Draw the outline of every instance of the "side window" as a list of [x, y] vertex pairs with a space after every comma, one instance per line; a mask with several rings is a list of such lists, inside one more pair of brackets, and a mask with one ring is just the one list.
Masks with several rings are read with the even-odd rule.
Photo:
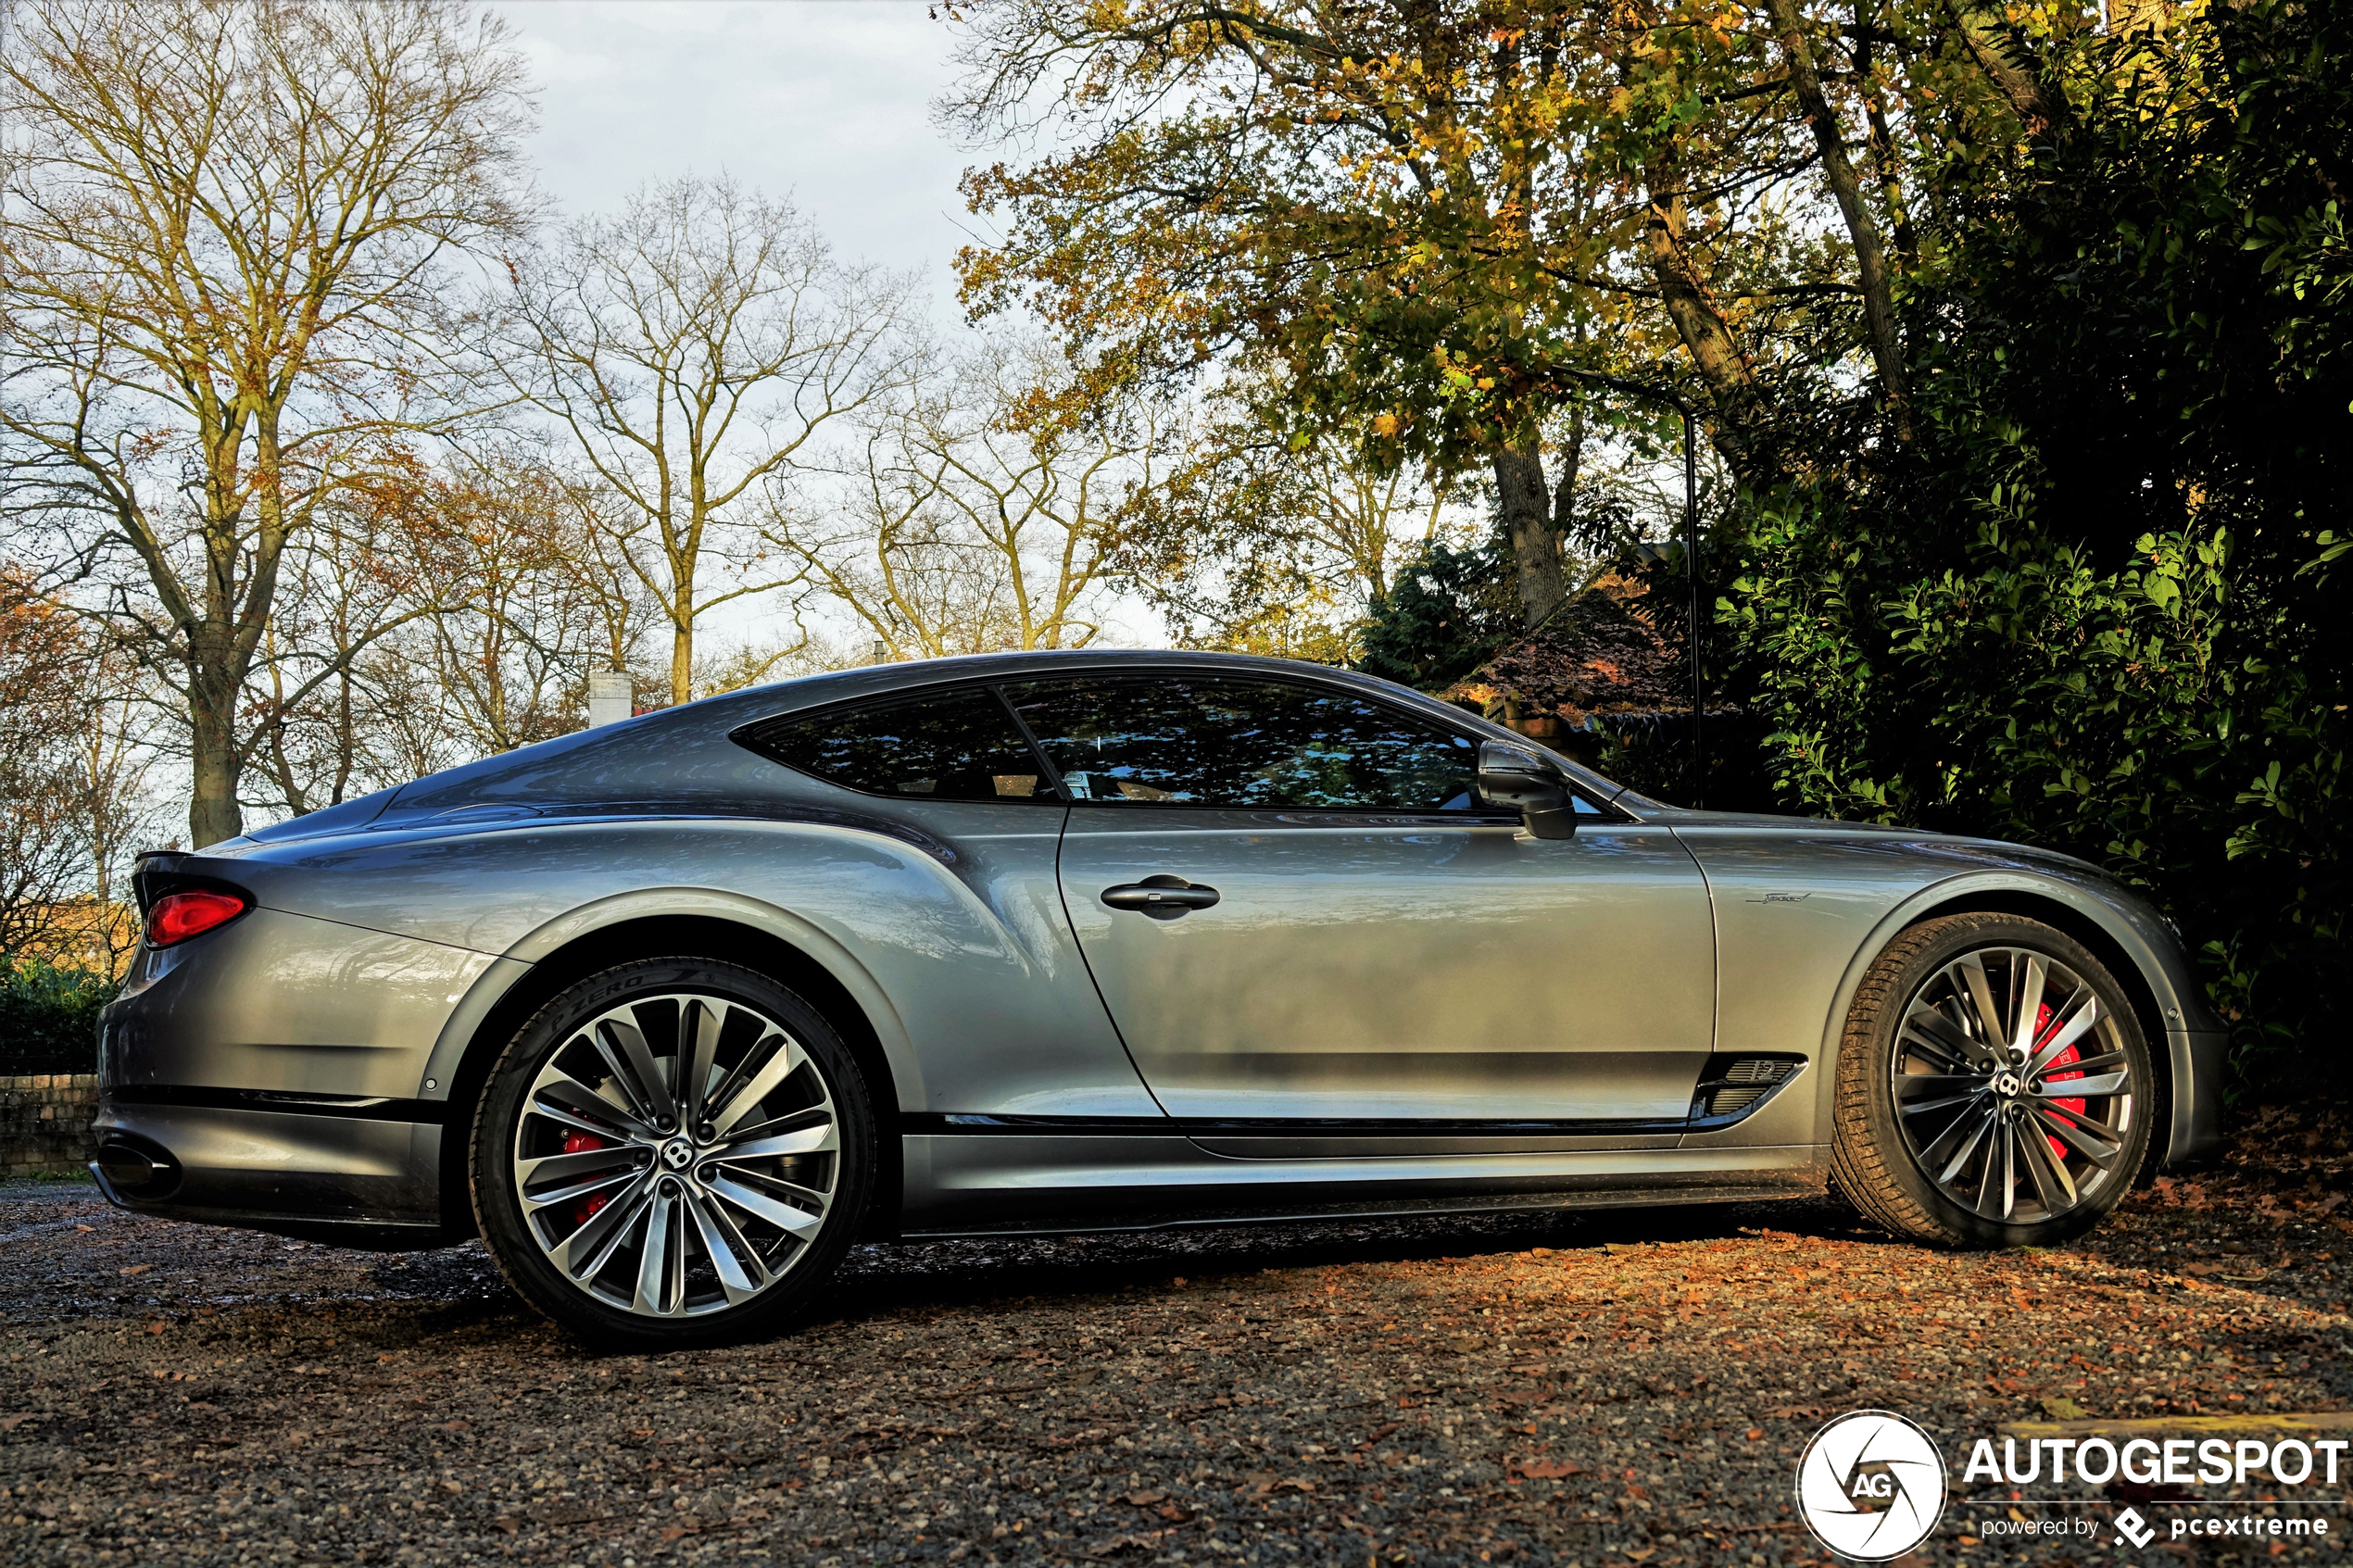
[[1007, 687], [1008, 695], [1075, 800], [1317, 809], [1466, 810], [1475, 809], [1476, 746], [1466, 739], [1349, 694], [1275, 682], [1189, 678], [1112, 679], [1040, 682]]
[[746, 737], [754, 748], [776, 760], [835, 784], [875, 795], [957, 801], [1056, 798], [1033, 753], [993, 691], [969, 688], [863, 708], [835, 710], [807, 719], [779, 719]]

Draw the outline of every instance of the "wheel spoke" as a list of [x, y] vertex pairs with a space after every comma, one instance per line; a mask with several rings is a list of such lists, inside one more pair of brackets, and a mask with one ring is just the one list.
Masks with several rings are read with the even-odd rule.
[[654, 1130], [631, 1110], [614, 1104], [610, 1099], [569, 1075], [551, 1070], [532, 1091], [530, 1111], [560, 1123], [606, 1137], [651, 1137]]
[[2021, 1118], [2015, 1123], [2015, 1135], [2024, 1163], [2046, 1214], [2057, 1214], [2073, 1207], [2079, 1199], [2078, 1191], [2063, 1162], [2053, 1156], [2037, 1119]]
[[837, 1150], [838, 1143], [836, 1126], [829, 1121], [822, 1125], [807, 1127], [798, 1131], [729, 1146], [713, 1158], [722, 1163]]
[[[726, 1098], [717, 1111], [707, 1118], [721, 1136], [724, 1136], [738, 1121], [784, 1083], [802, 1063], [804, 1057], [798, 1044], [789, 1035], [781, 1033], [769, 1036], [774, 1047], [763, 1063], [740, 1087], [723, 1088]], [[757, 1055], [760, 1047], [755, 1046], [753, 1055]]]
[[525, 1189], [522, 1196], [526, 1209], [533, 1211], [556, 1204], [590, 1196], [629, 1183], [639, 1173], [631, 1167], [552, 1188]]
[[669, 1082], [655, 1060], [643, 1035], [634, 1023], [610, 1016], [598, 1023], [599, 1044], [609, 1042], [619, 1050], [628, 1068], [623, 1078], [623, 1087], [639, 1104], [642, 1113], [658, 1123], [674, 1123], [676, 1110]]
[[2087, 1098], [2115, 1095], [2130, 1082], [2130, 1073], [2119, 1072], [2045, 1084], [2033, 1092], [2039, 1095], [2057, 1098]]
[[672, 1315], [683, 1292], [673, 1292], [673, 1250], [683, 1248], [683, 1236], [673, 1235], [673, 1223], [679, 1200], [669, 1195], [658, 1192], [648, 1207], [645, 1237], [641, 1248], [631, 1310], [652, 1315]]
[[1984, 1034], [1984, 1044], [1988, 1049], [1997, 1049], [2006, 1034], [2002, 1016], [1992, 993], [1990, 982], [1979, 955], [1972, 953], [1963, 958], [1956, 966], [1960, 972], [1969, 996], [1974, 1004]]
[[1974, 1072], [1977, 1060], [1967, 1033], [1946, 1017], [1940, 1008], [1919, 1007], [1906, 1019], [1904, 1035], [1907, 1048], [1934, 1060], [1938, 1065], [1954, 1072]]
[[832, 1124], [832, 1109], [829, 1101], [824, 1104], [806, 1108], [763, 1122], [747, 1125], [739, 1123], [729, 1131], [728, 1139], [733, 1143], [777, 1135], [809, 1127]]
[[584, 1282], [594, 1280], [630, 1233], [651, 1196], [650, 1183], [644, 1183], [605, 1205], [549, 1252], [550, 1260], [570, 1277]]
[[2044, 1071], [2061, 1054], [2092, 1028], [2100, 1016], [2096, 997], [2087, 998], [2082, 1010], [2048, 1036], [2029, 1065], [2027, 1072], [2031, 1074]]
[[[753, 1250], [718, 1206], [704, 1196], [690, 1194], [686, 1202], [730, 1305], [751, 1297], [766, 1281], [766, 1272]], [[756, 1284], [744, 1265], [747, 1259], [761, 1278]]]
[[712, 1194], [806, 1242], [813, 1240], [824, 1220], [823, 1211], [812, 1212], [786, 1203], [724, 1176], [708, 1184]]
[[1928, 1093], [1948, 1093], [1955, 1089], [1973, 1089], [1982, 1087], [1988, 1082], [1984, 1075], [1973, 1073], [1957, 1074], [1907, 1073], [1894, 1079], [1898, 1099], [1910, 1099]]
[[2032, 1055], [2040, 1004], [2045, 991], [2045, 963], [2040, 954], [2029, 954], [2022, 967], [2013, 963], [2014, 987], [2018, 993], [2010, 1047], [2015, 1058], [2023, 1060]]
[[679, 1083], [678, 1110], [681, 1123], [689, 1124], [701, 1120], [724, 1016], [717, 1007], [698, 999], [686, 1002], [680, 1010], [678, 1060], [686, 1065]]
[[527, 1185], [535, 1180], [573, 1178], [589, 1173], [618, 1166], [634, 1165], [638, 1151], [624, 1144], [610, 1144], [604, 1148], [517, 1161], [517, 1179]]
[[2111, 1168], [2121, 1150], [2121, 1143], [2106, 1137], [2104, 1129], [2079, 1123], [2061, 1108], [2037, 1107], [2035, 1110], [2036, 1124], [2066, 1143], [2103, 1171]]
[[[1992, 1141], [1980, 1190], [1979, 1211], [2007, 1221], [2014, 1211], [2016, 1189], [2015, 1143], [2012, 1129], [1997, 1112], [1994, 1120]], [[1999, 1177], [1998, 1211], [1993, 1210], [1993, 1184]]]
[[1936, 1180], [1939, 1185], [1949, 1184], [1969, 1162], [1972, 1156], [1983, 1147], [1989, 1131], [1994, 1124], [1997, 1115], [1996, 1108], [1988, 1102], [1978, 1107], [1976, 1114], [1960, 1116], [1929, 1148], [1922, 1151], [1923, 1161], [1931, 1161], [1940, 1145], [1957, 1131], [1966, 1132], [1967, 1137], [1954, 1152]]

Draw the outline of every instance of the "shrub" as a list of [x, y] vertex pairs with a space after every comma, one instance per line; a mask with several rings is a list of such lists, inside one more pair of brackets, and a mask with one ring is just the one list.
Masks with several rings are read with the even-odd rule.
[[113, 979], [80, 970], [56, 966], [37, 959], [19, 959], [11, 962], [0, 960], [0, 1075], [66, 1073], [85, 1073], [95, 1071], [97, 1049], [97, 1015], [120, 988]]

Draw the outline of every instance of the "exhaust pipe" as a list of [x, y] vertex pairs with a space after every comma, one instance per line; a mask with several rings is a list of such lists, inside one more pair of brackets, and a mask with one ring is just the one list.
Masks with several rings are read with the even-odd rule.
[[178, 1161], [168, 1150], [144, 1140], [134, 1141], [121, 1134], [109, 1135], [89, 1167], [110, 1195], [153, 1201], [168, 1196], [180, 1185], [182, 1170]]

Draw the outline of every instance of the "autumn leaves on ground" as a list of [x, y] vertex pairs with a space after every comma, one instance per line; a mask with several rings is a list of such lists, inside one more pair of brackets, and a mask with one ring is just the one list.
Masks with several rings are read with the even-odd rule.
[[[1939, 1562], [2056, 1560], [2057, 1551], [1976, 1537], [1971, 1521], [2013, 1511], [2011, 1489], [1958, 1484], [1966, 1444], [2012, 1420], [2346, 1409], [2353, 1223], [2342, 1218], [2347, 1143], [2334, 1123], [2271, 1121], [2240, 1132], [2267, 1161], [2144, 1192], [2083, 1244], [2049, 1252], [1951, 1256], [1890, 1242], [1830, 1201], [862, 1248], [832, 1317], [791, 1336], [720, 1351], [605, 1359], [585, 1353], [519, 1308], [474, 1248], [390, 1259], [114, 1213], [79, 1183], [11, 1186], [0, 1328], [0, 1505], [13, 1562], [837, 1561], [1375, 1563], [1825, 1562], [1791, 1509], [1796, 1455], [1824, 1418], [1872, 1405], [1909, 1414], [1938, 1437], [1955, 1472], [1955, 1503], [1920, 1556]], [[2072, 1487], [2105, 1518], [2140, 1494]], [[2120, 1559], [2105, 1528], [2082, 1561]]]

